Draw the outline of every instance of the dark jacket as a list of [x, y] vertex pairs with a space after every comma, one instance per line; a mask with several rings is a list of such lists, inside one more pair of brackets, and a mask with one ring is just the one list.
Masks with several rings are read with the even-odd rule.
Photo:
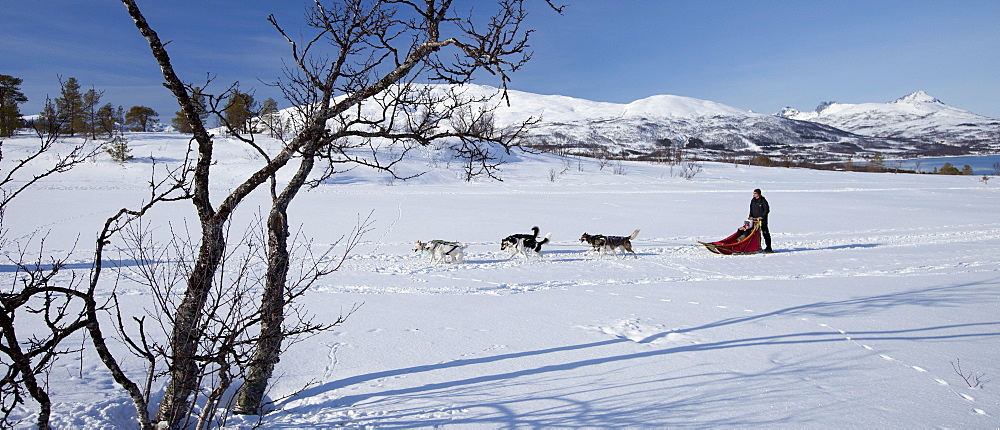
[[758, 198], [753, 198], [750, 203], [750, 208], [749, 217], [754, 218], [760, 218], [767, 219], [769, 211], [769, 205], [766, 199], [762, 196]]

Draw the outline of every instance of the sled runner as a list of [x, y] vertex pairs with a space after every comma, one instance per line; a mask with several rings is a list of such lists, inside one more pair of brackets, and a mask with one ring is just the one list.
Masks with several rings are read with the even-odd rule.
[[747, 221], [752, 224], [745, 229], [742, 228], [725, 239], [713, 242], [698, 242], [703, 245], [710, 251], [717, 254], [729, 255], [738, 254], [750, 254], [764, 252], [761, 243], [760, 223], [757, 219], [753, 221]]

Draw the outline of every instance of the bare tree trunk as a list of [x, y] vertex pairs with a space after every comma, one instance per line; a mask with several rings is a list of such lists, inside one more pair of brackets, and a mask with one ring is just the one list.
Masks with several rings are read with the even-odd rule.
[[39, 384], [32, 366], [31, 359], [25, 355], [21, 348], [21, 342], [12, 329], [15, 321], [7, 314], [14, 311], [4, 306], [0, 311], [0, 325], [4, 339], [4, 353], [10, 357], [13, 362], [11, 366], [15, 371], [12, 376], [11, 368], [6, 372], [10, 378], [17, 378], [16, 374], [20, 374], [22, 382], [31, 396], [39, 405], [38, 417], [35, 423], [39, 429], [49, 429], [49, 418], [51, 414], [51, 401], [47, 393]]
[[278, 208], [272, 208], [268, 220], [268, 258], [264, 292], [261, 301], [261, 331], [256, 343], [254, 354], [247, 369], [245, 381], [236, 399], [233, 412], [237, 414], [252, 415], [260, 415], [260, 406], [275, 365], [279, 360], [283, 335], [282, 326], [284, 319], [284, 289], [289, 263], [289, 257], [287, 247], [288, 230], [286, 213]]
[[157, 421], [177, 424], [188, 412], [189, 397], [198, 387], [199, 378], [196, 361], [198, 344], [201, 336], [200, 325], [206, 300], [211, 289], [214, 276], [224, 253], [226, 243], [222, 222], [214, 218], [202, 220], [202, 240], [197, 260], [188, 281], [187, 289], [174, 318], [170, 341], [171, 357], [170, 379], [156, 417]]
[[285, 289], [289, 265], [287, 209], [291, 201], [305, 183], [314, 165], [313, 149], [309, 149], [305, 154], [295, 175], [279, 196], [273, 196], [272, 208], [268, 220], [268, 257], [264, 291], [261, 306], [261, 332], [258, 339], [254, 356], [247, 369], [245, 382], [237, 396], [233, 412], [237, 414], [252, 415], [261, 415], [260, 407], [275, 365], [279, 361], [284, 335], [282, 327], [284, 321]]

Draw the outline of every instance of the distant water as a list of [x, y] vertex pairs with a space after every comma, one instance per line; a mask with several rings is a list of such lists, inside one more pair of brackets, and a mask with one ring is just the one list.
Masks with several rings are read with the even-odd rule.
[[932, 158], [923, 158], [903, 160], [885, 160], [885, 166], [888, 168], [896, 167], [898, 162], [900, 168], [910, 170], [915, 170], [919, 161], [919, 172], [933, 172], [936, 167], [938, 170], [946, 163], [950, 163], [958, 169], [962, 169], [964, 165], [969, 165], [973, 170], [974, 174], [979, 175], [997, 175], [994, 163], [1000, 163], [1000, 155], [988, 155], [984, 156], [964, 156]]

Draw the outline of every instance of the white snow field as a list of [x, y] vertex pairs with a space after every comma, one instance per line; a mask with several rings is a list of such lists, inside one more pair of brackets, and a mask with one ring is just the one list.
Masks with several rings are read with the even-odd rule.
[[[269, 395], [276, 411], [261, 418], [263, 428], [388, 428], [729, 427], [752, 428], [998, 428], [1000, 416], [1000, 178], [984, 183], [980, 177], [848, 173], [707, 163], [691, 181], [679, 178], [680, 166], [626, 163], [601, 167], [597, 160], [521, 154], [512, 157], [499, 182], [465, 182], [429, 151], [404, 165], [407, 172], [429, 171], [411, 182], [389, 181], [385, 176], [356, 168], [298, 196], [291, 208], [290, 224], [319, 246], [334, 243], [371, 212], [373, 227], [340, 270], [323, 279], [299, 302], [320, 319], [332, 320], [357, 303], [362, 306], [339, 328], [290, 346], [280, 362]], [[13, 285], [18, 248], [37, 256], [42, 236], [47, 255], [71, 255], [71, 267], [85, 277], [92, 259], [93, 239], [106, 218], [120, 207], [136, 207], [148, 194], [151, 155], [168, 164], [180, 161], [188, 138], [178, 134], [130, 134], [133, 160], [121, 167], [105, 155], [72, 171], [45, 179], [6, 210], [3, 282]], [[55, 428], [134, 428], [134, 408], [91, 351], [59, 359], [47, 380], [55, 403]], [[761, 188], [770, 205], [775, 255], [719, 256], [694, 244], [729, 236], [746, 218], [753, 188]], [[219, 137], [213, 199], [219, 199], [256, 165], [251, 150]], [[637, 258], [587, 255], [577, 239], [583, 234], [627, 235], [638, 227]], [[507, 258], [498, 241], [511, 233], [527, 233], [533, 225], [553, 234], [540, 259]], [[466, 242], [466, 264], [429, 264], [427, 256], [411, 252], [414, 241], [435, 239]], [[197, 225], [191, 204], [181, 201], [161, 206], [145, 221], [161, 239], [171, 226]], [[152, 303], [152, 293], [127, 278], [101, 286], [101, 298], [118, 289], [126, 310], [140, 316]], [[4, 141], [3, 173], [38, 140], [23, 136]], [[236, 227], [268, 208], [266, 194], [258, 192], [239, 209]], [[250, 428], [258, 417], [229, 417], [226, 428]], [[143, 362], [124, 357], [132, 379], [143, 380]], [[980, 382], [971, 388], [952, 366], [959, 361], [966, 376]], [[26, 408], [20, 428], [32, 428], [34, 409]], [[131, 271], [124, 252], [106, 256]], [[153, 388], [161, 396], [164, 380]]]

